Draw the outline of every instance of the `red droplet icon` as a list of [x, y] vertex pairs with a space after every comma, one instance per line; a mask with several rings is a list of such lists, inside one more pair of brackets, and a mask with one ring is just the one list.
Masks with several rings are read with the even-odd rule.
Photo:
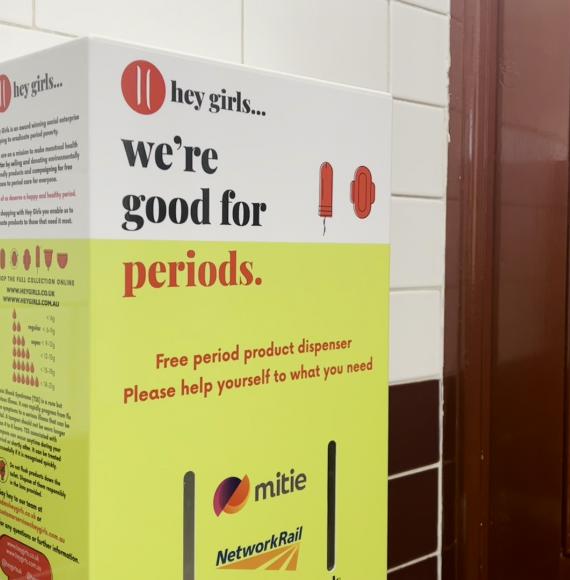
[[57, 262], [60, 269], [64, 269], [67, 267], [68, 263], [68, 254], [66, 253], [58, 253], [56, 257]]
[[53, 249], [47, 249], [45, 250], [44, 251], [44, 257], [46, 266], [49, 271], [50, 268], [52, 263], [53, 257]]
[[25, 270], [28, 271], [31, 265], [32, 259], [31, 261], [31, 256], [30, 251], [26, 249], [23, 256], [23, 261]]
[[164, 102], [166, 94], [166, 85], [163, 77], [159, 69], [153, 64], [144, 60], [138, 60], [129, 64], [124, 71], [121, 80], [121, 86], [123, 95], [129, 107], [139, 114], [148, 115], [157, 112], [162, 106]]

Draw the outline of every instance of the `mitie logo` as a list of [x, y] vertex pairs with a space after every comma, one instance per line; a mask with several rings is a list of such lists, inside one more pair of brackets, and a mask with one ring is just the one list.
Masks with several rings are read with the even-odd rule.
[[6, 111], [11, 103], [12, 95], [11, 81], [6, 75], [2, 74], [0, 77], [0, 114]]
[[144, 60], [137, 60], [128, 65], [124, 70], [121, 81], [122, 92], [126, 102], [137, 113], [145, 115], [149, 115], [158, 111], [162, 106], [164, 102], [166, 94], [166, 85], [163, 76], [158, 68], [153, 64]]
[[307, 483], [307, 475], [303, 473], [296, 474], [293, 468], [287, 473], [278, 472], [275, 479], [267, 482], [263, 482], [255, 486], [255, 501], [257, 502], [304, 490]]
[[[247, 475], [242, 478], [230, 477], [221, 482], [215, 491], [213, 503], [215, 515], [219, 517], [222, 513], [231, 514], [236, 514], [244, 508], [249, 498], [251, 485]], [[305, 490], [307, 482], [307, 475], [303, 473], [297, 473], [293, 467], [287, 472], [277, 472], [275, 479], [255, 485], [254, 492], [254, 501], [259, 502]]]
[[214, 495], [214, 509], [216, 516], [220, 516], [222, 513], [231, 514], [237, 513], [243, 509], [247, 502], [250, 492], [250, 484], [248, 476], [244, 476], [243, 479], [232, 477], [225, 479], [218, 487]]

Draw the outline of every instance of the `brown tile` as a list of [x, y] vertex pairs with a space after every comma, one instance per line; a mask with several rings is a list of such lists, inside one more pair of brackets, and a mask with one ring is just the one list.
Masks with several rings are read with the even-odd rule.
[[389, 447], [389, 474], [395, 474], [432, 464], [439, 460], [439, 381], [428, 381], [426, 382], [397, 385], [390, 387], [390, 424]]
[[437, 558], [432, 558], [430, 559], [400, 570], [393, 572], [388, 575], [388, 580], [437, 580], [438, 573], [437, 572]]
[[388, 550], [388, 567], [392, 568], [435, 552], [437, 548], [438, 508], [438, 469], [432, 469], [427, 471], [389, 481]]
[[443, 431], [443, 457], [444, 461], [452, 462], [456, 460], [457, 446], [456, 412], [457, 406], [457, 382], [455, 373], [445, 377], [443, 385], [444, 408]]
[[451, 548], [455, 544], [456, 532], [456, 506], [455, 502], [456, 492], [456, 463], [452, 461], [443, 461], [443, 503], [444, 507], [443, 514], [443, 521], [442, 540], [443, 548]]

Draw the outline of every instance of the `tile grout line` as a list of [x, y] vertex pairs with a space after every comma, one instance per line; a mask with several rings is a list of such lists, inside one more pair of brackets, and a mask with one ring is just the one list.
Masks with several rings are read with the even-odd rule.
[[[392, 0], [388, 0], [387, 31], [387, 85], [389, 94], [393, 96], [392, 85], [392, 62], [391, 64], [392, 54]], [[392, 125], [393, 123], [393, 111], [392, 113]], [[390, 148], [393, 149], [393, 141]]]
[[389, 569], [388, 573], [396, 572], [405, 569], [409, 568], [419, 563], [421, 563], [430, 559], [438, 556], [438, 552], [434, 552], [416, 559], [394, 567]]
[[418, 383], [432, 381], [442, 381], [442, 374], [433, 375], [429, 375], [418, 377], [409, 378], [392, 381], [389, 382], [389, 387], [396, 387], [404, 385], [407, 385], [411, 383]]
[[36, 13], [37, 7], [37, 3], [36, 5], [37, 0], [32, 0], [32, 28], [36, 29], [37, 27]]
[[409, 104], [413, 104], [415, 105], [428, 107], [438, 109], [442, 109], [447, 110], [449, 107], [449, 103], [444, 104], [431, 102], [422, 101], [422, 100], [409, 97], [405, 97], [401, 96], [393, 95], [394, 101]]
[[431, 197], [425, 196], [418, 194], [410, 194], [392, 193], [390, 198], [400, 200], [410, 199], [414, 201], [419, 201], [424, 202], [428, 204], [434, 204], [443, 205], [442, 203], [447, 199], [444, 197]]
[[67, 38], [77, 38], [78, 34], [67, 33], [43, 28], [36, 28], [35, 30], [37, 31], [60, 36]]
[[[440, 463], [441, 461], [439, 488], [439, 501], [438, 546], [438, 564], [437, 568], [438, 580], [443, 579], [444, 520], [444, 440], [445, 412], [444, 369], [445, 347], [445, 308], [446, 286], [445, 250], [447, 241], [446, 237], [447, 219], [447, 202], [449, 139], [448, 139], [443, 161], [445, 167], [443, 188], [445, 197], [443, 201], [443, 231], [444, 265], [441, 282], [442, 286], [441, 295], [441, 317], [440, 321], [442, 341], [441, 366], [442, 378], [440, 381], [440, 405], [439, 409], [440, 417]], [[449, 135], [449, 108], [446, 112], [444, 123], [446, 130], [446, 134]]]
[[416, 194], [396, 192], [391, 192], [391, 198], [406, 199], [419, 200], [423, 200], [444, 201], [445, 199], [444, 194], [436, 196], [428, 195], [424, 195], [416, 193]]
[[32, 29], [30, 25], [21, 24], [13, 22], [6, 21], [0, 19], [0, 25], [5, 26], [27, 30], [28, 30]]
[[245, 64], [245, 8], [245, 4], [246, 0], [242, 0], [241, 5], [241, 60], [242, 64]]
[[400, 292], [429, 291], [437, 291], [441, 292], [443, 287], [440, 285], [428, 285], [424, 286], [396, 286], [390, 287], [390, 292]]
[[387, 480], [392, 481], [431, 471], [436, 469], [440, 470], [441, 465], [441, 461], [437, 462], [429, 465], [414, 469], [398, 473], [389, 476]]
[[427, 12], [433, 14], [445, 17], [450, 15], [450, 11], [444, 12], [425, 6], [419, 5], [410, 0], [394, 0], [402, 4], [422, 10]]
[[78, 36], [75, 34], [68, 33], [47, 29], [37, 27], [33, 28], [28, 25], [24, 25], [8, 21], [0, 20], [0, 25], [15, 28], [22, 30], [40, 32], [51, 34], [65, 38], [75, 38]]

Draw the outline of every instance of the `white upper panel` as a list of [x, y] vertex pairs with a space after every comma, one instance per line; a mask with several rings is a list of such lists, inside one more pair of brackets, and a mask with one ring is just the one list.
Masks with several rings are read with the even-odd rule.
[[[90, 72], [92, 169], [91, 176], [92, 208], [92, 237], [116, 239], [187, 239], [206, 240], [388, 243], [390, 176], [390, 151], [391, 99], [387, 95], [247, 68], [97, 40], [92, 45]], [[191, 202], [201, 197], [203, 187], [210, 192], [210, 225], [199, 225], [189, 222], [174, 226], [168, 217], [163, 223], [149, 223], [145, 216], [145, 225], [137, 231], [124, 230], [124, 196], [145, 196], [140, 205], [148, 204], [151, 197], [163, 199], [152, 201], [155, 220], [164, 206], [180, 209], [183, 202], [171, 200], [178, 198]], [[351, 186], [359, 167], [368, 167], [377, 192], [368, 217], [359, 219], [351, 199]], [[127, 104], [121, 84], [126, 66], [141, 60], [153, 64], [155, 69], [144, 63], [131, 69], [132, 97], [144, 106], [147, 97], [156, 108], [162, 75], [166, 92], [163, 105], [153, 114], [139, 114]], [[237, 202], [246, 202], [253, 217], [254, 204], [265, 204], [266, 210], [260, 213], [260, 226], [223, 225], [223, 193], [229, 189], [237, 195], [226, 207], [239, 218], [245, 206], [236, 207]], [[326, 236], [319, 207], [321, 165], [326, 162], [333, 166], [333, 216], [326, 219]], [[169, 169], [160, 169], [165, 160], [152, 158], [146, 169], [138, 161], [132, 168], [128, 160], [126, 148], [143, 143], [146, 150], [166, 152]], [[215, 149], [214, 173], [203, 172], [199, 156], [195, 156], [194, 171], [187, 171], [186, 158], [190, 151]]]
[[[11, 103], [5, 112], [0, 112], [0, 128], [33, 125], [22, 130], [32, 147], [10, 143], [0, 144], [0, 162], [3, 151], [28, 161], [37, 179], [22, 170], [22, 182], [6, 179], [0, 189], [0, 211], [23, 209], [33, 213], [61, 207], [65, 216], [62, 222], [42, 223], [0, 220], [0, 237], [252, 241], [348, 243], [387, 243], [389, 238], [391, 115], [391, 98], [385, 94], [91, 38], [2, 65], [0, 79], [4, 73], [10, 79]], [[32, 97], [33, 81], [45, 78], [46, 87]], [[45, 132], [34, 136], [33, 124]], [[59, 119], [51, 128], [50, 119]]]

